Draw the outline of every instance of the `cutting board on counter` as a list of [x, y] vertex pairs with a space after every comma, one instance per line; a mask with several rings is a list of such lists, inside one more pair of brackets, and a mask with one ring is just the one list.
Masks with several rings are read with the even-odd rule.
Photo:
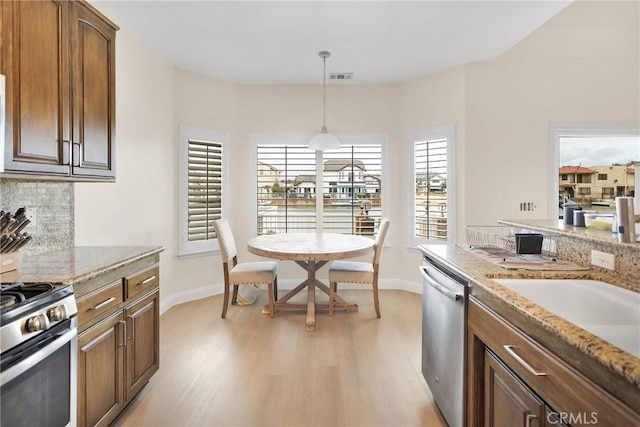
[[534, 254], [530, 255], [508, 256], [504, 257], [479, 250], [473, 250], [477, 255], [498, 266], [507, 269], [517, 269], [543, 271], [566, 271], [589, 270], [589, 267], [584, 267], [570, 261], [556, 260], [547, 256]]
[[587, 270], [590, 268], [581, 266], [573, 262], [567, 261], [554, 261], [551, 259], [542, 259], [536, 260], [522, 259], [522, 257], [507, 257], [507, 258], [496, 260], [495, 264], [503, 268], [510, 269], [538, 270], [555, 271], [564, 271]]

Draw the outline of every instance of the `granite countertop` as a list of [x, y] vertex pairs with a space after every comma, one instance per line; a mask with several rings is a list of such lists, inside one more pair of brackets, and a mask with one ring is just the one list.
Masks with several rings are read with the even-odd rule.
[[578, 370], [584, 369], [585, 365], [597, 363], [596, 375], [600, 375], [600, 382], [597, 377], [594, 382], [615, 393], [616, 386], [611, 386], [611, 373], [624, 380], [617, 383], [630, 386], [634, 395], [640, 388], [640, 358], [634, 356], [548, 311], [513, 291], [496, 283], [491, 279], [498, 278], [568, 278], [601, 280], [627, 288], [631, 287], [615, 276], [591, 270], [571, 271], [560, 271], [506, 270], [485, 260], [468, 249], [453, 245], [434, 245], [419, 246], [423, 253], [431, 255], [450, 269], [469, 281], [471, 288], [470, 293], [483, 302], [492, 301], [491, 307], [499, 312], [503, 311], [508, 312], [510, 321], [521, 320], [524, 325], [532, 325], [531, 329], [537, 335], [533, 338], [546, 344], [551, 342], [553, 350], [560, 349], [560, 354], [555, 354]]
[[16, 270], [4, 273], [0, 277], [1, 283], [24, 282], [44, 282], [56, 285], [80, 283], [113, 270], [134, 262], [148, 256], [162, 252], [164, 247], [156, 246], [77, 246], [58, 250], [46, 253], [24, 257], [21, 261], [20, 267]]

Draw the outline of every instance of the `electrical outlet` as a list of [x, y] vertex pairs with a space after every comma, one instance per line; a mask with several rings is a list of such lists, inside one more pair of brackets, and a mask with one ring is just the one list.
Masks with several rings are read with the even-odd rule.
[[600, 267], [611, 270], [615, 269], [615, 255], [593, 250], [591, 250], [591, 264]]
[[536, 204], [533, 202], [520, 202], [519, 205], [520, 211], [534, 211], [536, 208]]

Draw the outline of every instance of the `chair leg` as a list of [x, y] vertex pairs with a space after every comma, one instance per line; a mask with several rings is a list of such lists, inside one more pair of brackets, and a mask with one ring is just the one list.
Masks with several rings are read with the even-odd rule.
[[337, 286], [337, 282], [330, 282], [329, 291], [329, 301], [328, 312], [329, 316], [333, 316], [334, 306], [334, 293]]
[[278, 299], [278, 292], [277, 281], [277, 277], [275, 277], [274, 280], [274, 291], [273, 289], [274, 295], [274, 301], [277, 301]]
[[373, 288], [374, 304], [376, 312], [377, 318], [381, 317], [379, 305], [378, 290], [378, 282], [377, 278], [374, 278], [373, 283]]
[[273, 318], [275, 313], [274, 298], [274, 293], [275, 281], [274, 279], [274, 283], [269, 283], [268, 286], [268, 296], [269, 314], [271, 318]]
[[226, 314], [229, 301], [229, 285], [225, 284], [223, 304], [221, 317], [224, 318], [226, 317]]
[[239, 285], [235, 284], [233, 290], [233, 295], [231, 303], [234, 305], [238, 305], [237, 298], [238, 295]]

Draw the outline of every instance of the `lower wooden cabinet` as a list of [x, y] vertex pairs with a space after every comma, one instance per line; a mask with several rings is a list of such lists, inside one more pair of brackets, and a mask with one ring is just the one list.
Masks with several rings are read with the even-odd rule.
[[126, 350], [125, 363], [126, 393], [126, 401], [131, 400], [144, 386], [159, 368], [159, 292], [156, 291], [124, 309], [124, 313], [127, 324]]
[[561, 426], [566, 424], [574, 426], [640, 426], [640, 414], [591, 381], [487, 307], [472, 297], [468, 303], [467, 360], [467, 425], [471, 427], [494, 426]]
[[[123, 270], [119, 280], [113, 281], [118, 272], [114, 272], [104, 279], [103, 283], [91, 284], [92, 290], [77, 297], [78, 306], [82, 308], [79, 318], [78, 355], [78, 413], [77, 417], [79, 426], [108, 426], [147, 383], [159, 368], [159, 270], [157, 264], [143, 264], [141, 268], [133, 271]], [[153, 286], [135, 294], [125, 291], [130, 277], [135, 277], [145, 284], [153, 282]]]
[[545, 404], [523, 383], [488, 350], [485, 351], [484, 425], [494, 427], [536, 427], [545, 425]]
[[119, 312], [81, 334], [78, 339], [78, 426], [106, 426], [117, 417], [125, 405], [124, 390], [124, 349], [125, 336], [123, 314]]

